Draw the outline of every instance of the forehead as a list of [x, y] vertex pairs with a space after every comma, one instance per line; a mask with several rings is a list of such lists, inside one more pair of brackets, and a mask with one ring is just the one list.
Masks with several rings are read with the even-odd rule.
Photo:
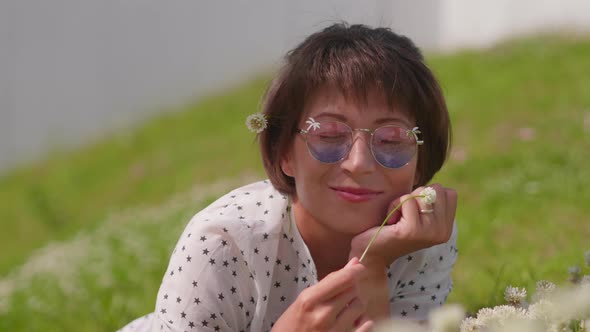
[[324, 86], [315, 90], [307, 99], [305, 103], [301, 121], [305, 121], [309, 117], [318, 117], [318, 120], [324, 119], [333, 119], [344, 120], [354, 125], [367, 125], [376, 122], [395, 122], [410, 126], [414, 125], [414, 120], [407, 108], [390, 101], [384, 93], [376, 88], [371, 88], [367, 89], [364, 95], [345, 93], [333, 86]]

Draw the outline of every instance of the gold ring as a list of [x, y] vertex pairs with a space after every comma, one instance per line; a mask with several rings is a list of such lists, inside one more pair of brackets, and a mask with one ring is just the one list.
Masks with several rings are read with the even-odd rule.
[[420, 213], [425, 214], [433, 213], [434, 210], [432, 209], [422, 209], [421, 208]]

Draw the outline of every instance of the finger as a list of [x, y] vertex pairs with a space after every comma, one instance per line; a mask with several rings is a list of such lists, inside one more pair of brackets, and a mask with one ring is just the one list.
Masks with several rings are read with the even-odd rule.
[[326, 315], [330, 321], [335, 321], [343, 312], [347, 310], [347, 308], [354, 300], [357, 296], [358, 291], [352, 288], [348, 290], [339, 294], [325, 303], [325, 307], [328, 311]]
[[334, 326], [336, 331], [344, 331], [349, 329], [354, 326], [355, 321], [356, 321], [362, 316], [366, 309], [365, 305], [355, 296], [352, 301], [348, 303], [338, 315], [335, 322]]
[[355, 331], [356, 332], [369, 332], [373, 330], [374, 326], [374, 324], [372, 320], [368, 320], [361, 324]]
[[[400, 209], [398, 209], [389, 217], [386, 223], [387, 225], [391, 225], [395, 224], [399, 221], [401, 217], [401, 213]], [[390, 203], [388, 207], [387, 214], [388, 215], [394, 209], [398, 206], [400, 202], [400, 198], [397, 198]]]
[[412, 193], [412, 194], [407, 195], [403, 195], [401, 198], [402, 201], [406, 201], [404, 202], [401, 208], [401, 213], [403, 218], [407, 220], [419, 222], [419, 207], [418, 203], [416, 199], [408, 199], [416, 195]]
[[314, 291], [307, 292], [309, 297], [305, 300], [315, 303], [323, 302], [328, 299], [330, 299], [351, 288], [355, 285], [357, 280], [361, 277], [365, 269], [365, 267], [361, 264], [350, 264], [350, 261], [343, 269], [333, 272], [328, 275], [318, 283], [309, 289]]

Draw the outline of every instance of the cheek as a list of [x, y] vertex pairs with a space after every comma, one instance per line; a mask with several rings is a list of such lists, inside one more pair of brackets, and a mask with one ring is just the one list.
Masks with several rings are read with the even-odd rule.
[[395, 170], [390, 170], [386, 175], [393, 191], [400, 195], [407, 194], [411, 192], [415, 186], [417, 182], [418, 178], [416, 170], [415, 165], [408, 164], [402, 168]]

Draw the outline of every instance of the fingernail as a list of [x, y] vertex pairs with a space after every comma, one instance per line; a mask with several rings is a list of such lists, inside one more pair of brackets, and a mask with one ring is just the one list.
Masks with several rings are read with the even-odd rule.
[[353, 257], [346, 265], [346, 266], [350, 266], [354, 265], [358, 263], [358, 259], [357, 257]]

